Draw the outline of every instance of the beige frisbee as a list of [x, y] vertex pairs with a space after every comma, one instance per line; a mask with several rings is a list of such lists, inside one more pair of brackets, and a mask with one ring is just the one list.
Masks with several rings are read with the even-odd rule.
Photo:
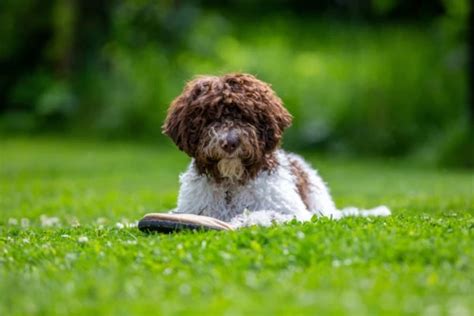
[[230, 224], [211, 217], [191, 214], [181, 214], [159, 213], [148, 213], [138, 222], [138, 227], [141, 231], [148, 232], [153, 232], [168, 233], [185, 230], [235, 230]]

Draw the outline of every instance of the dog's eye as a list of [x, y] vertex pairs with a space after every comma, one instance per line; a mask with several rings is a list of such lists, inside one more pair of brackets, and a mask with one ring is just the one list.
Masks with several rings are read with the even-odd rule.
[[233, 112], [232, 117], [241, 121], [242, 121], [242, 114], [239, 112], [235, 113], [234, 114]]
[[226, 118], [241, 120], [242, 119], [242, 115], [241, 111], [235, 106], [232, 105], [224, 107], [222, 115]]

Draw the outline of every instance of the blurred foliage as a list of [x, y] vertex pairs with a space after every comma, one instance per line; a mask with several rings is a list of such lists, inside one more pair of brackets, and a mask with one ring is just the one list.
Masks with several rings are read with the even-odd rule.
[[410, 153], [427, 144], [442, 147], [436, 140], [446, 139], [451, 130], [467, 130], [456, 127], [466, 123], [467, 100], [466, 51], [468, 0], [420, 1], [397, 0], [323, 1], [310, 4], [306, 1], [267, 0], [251, 1], [167, 1], [133, 0], [87, 2], [75, 0], [3, 0], [0, 4], [0, 128], [9, 132], [67, 131], [73, 133], [104, 135], [108, 137], [137, 137], [163, 140], [160, 129], [168, 104], [179, 93], [185, 81], [198, 74], [220, 74], [233, 71], [250, 72], [271, 83], [295, 117], [295, 123], [287, 135], [286, 144], [290, 146], [323, 148], [335, 151], [391, 155]]

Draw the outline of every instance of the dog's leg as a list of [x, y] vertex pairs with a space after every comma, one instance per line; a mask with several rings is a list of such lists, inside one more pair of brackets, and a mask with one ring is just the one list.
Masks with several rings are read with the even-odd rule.
[[192, 161], [187, 171], [180, 176], [180, 186], [177, 204], [177, 208], [172, 211], [174, 213], [182, 213], [214, 217], [218, 219], [224, 219], [223, 216], [226, 209], [225, 200], [225, 191], [217, 189], [211, 185], [206, 177], [207, 176], [199, 175]]

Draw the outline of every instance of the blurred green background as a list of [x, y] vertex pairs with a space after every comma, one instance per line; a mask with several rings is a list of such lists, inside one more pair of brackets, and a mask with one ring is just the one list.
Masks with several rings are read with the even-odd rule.
[[0, 132], [2, 136], [51, 134], [112, 139], [130, 139], [166, 143], [160, 128], [171, 100], [179, 94], [185, 82], [197, 74], [221, 74], [234, 71], [249, 72], [272, 84], [295, 118], [293, 127], [286, 133], [285, 146], [291, 149], [317, 150], [350, 155], [405, 156], [447, 165], [473, 166], [473, 109], [468, 69], [472, 69], [468, 21], [471, 8], [469, 0], [326, 0], [322, 1], [258, 0], [204, 0], [200, 1], [104, 0], [89, 1], [71, 0], [1, 0], [0, 6]]

